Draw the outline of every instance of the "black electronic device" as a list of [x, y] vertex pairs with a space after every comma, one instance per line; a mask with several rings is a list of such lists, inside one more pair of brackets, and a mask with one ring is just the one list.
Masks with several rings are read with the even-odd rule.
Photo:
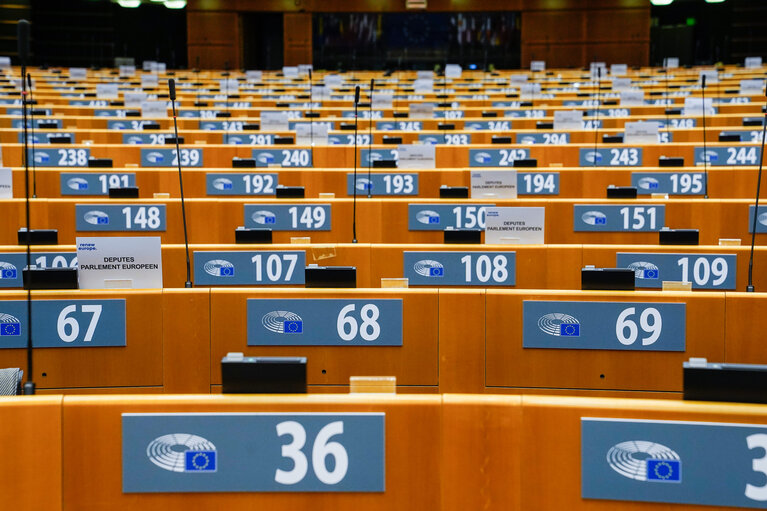
[[763, 124], [763, 119], [761, 118], [743, 118], [742, 123], [743, 127], [757, 127], [755, 126], [761, 127]]
[[278, 185], [275, 189], [276, 194], [276, 198], [280, 198], [283, 199], [288, 198], [295, 199], [293, 198], [303, 199], [305, 196], [305, 188], [302, 186], [288, 186]]
[[[307, 392], [307, 359], [303, 357], [244, 357], [242, 353], [229, 353], [221, 361], [222, 393], [227, 394], [246, 394], [250, 393], [283, 394], [302, 394]], [[301, 321], [291, 321], [286, 318], [282, 322], [289, 327], [301, 328]]]
[[216, 118], [231, 118], [231, 112], [224, 111], [226, 112], [216, 112], [215, 115]]
[[108, 194], [110, 199], [135, 199], [139, 198], [139, 186], [125, 186], [123, 187], [110, 187]]
[[[186, 277], [185, 288], [192, 288], [190, 257], [189, 254], [187, 223], [185, 211], [185, 200], [181, 164], [182, 157], [176, 158], [180, 190], [181, 207], [185, 247], [186, 267]], [[175, 143], [176, 147], [176, 154], [180, 155], [179, 141], [180, 139], [178, 132], [177, 121], [177, 115], [175, 102], [176, 98], [175, 79], [171, 78], [168, 81], [169, 97], [171, 101]]]
[[659, 231], [659, 245], [699, 245], [699, 229], [669, 229], [665, 228]]
[[673, 157], [659, 156], [658, 167], [684, 167], [684, 157]]
[[638, 191], [636, 187], [630, 186], [615, 186], [611, 185], [606, 188], [606, 197], [609, 199], [636, 199]]
[[144, 122], [142, 125], [142, 130], [147, 131], [155, 130], [159, 130], [161, 126], [160, 125], [159, 123], [153, 122]]
[[759, 403], [767, 403], [767, 365], [719, 363], [712, 363], [691, 360], [683, 363], [683, 400]]
[[512, 166], [518, 168], [532, 168], [537, 167], [537, 159], [533, 158], [524, 158], [520, 159], [513, 160]]
[[397, 161], [395, 160], [390, 160], [386, 159], [388, 160], [377, 160], [372, 162], [372, 167], [377, 169], [382, 168], [397, 168]]
[[491, 112], [483, 111], [481, 114], [482, 118], [494, 118], [498, 117], [498, 113], [496, 112]]
[[339, 128], [340, 130], [347, 131], [351, 131], [355, 130], [357, 125], [354, 123], [340, 123]]
[[439, 131], [440, 130], [455, 130], [455, 124], [453, 123], [439, 123], [437, 127]]
[[469, 198], [469, 191], [468, 187], [464, 186], [450, 186], [442, 185], [439, 190], [439, 195], [441, 199], [460, 199]]
[[394, 113], [393, 111], [393, 117], [396, 118], [407, 118], [409, 117], [409, 113], [407, 112], [399, 112], [395, 111]]
[[602, 142], [607, 144], [612, 143], [623, 143], [625, 137], [621, 134], [603, 134], [602, 141]]
[[740, 142], [741, 140], [741, 135], [737, 133], [729, 133], [731, 134], [724, 133], [720, 133], [718, 137], [718, 141], [721, 142]]
[[633, 291], [635, 288], [635, 271], [627, 268], [594, 268], [588, 267], [582, 269], [582, 283], [582, 290], [629, 290]]
[[491, 139], [491, 143], [494, 144], [511, 144], [512, 142], [512, 137], [508, 136], [498, 135], [493, 135]]
[[536, 122], [536, 129], [539, 130], [543, 130], [551, 129], [555, 128], [553, 122], [543, 121], [540, 121]]
[[88, 160], [88, 167], [93, 168], [113, 168], [113, 160], [110, 158], [98, 158], [90, 157]]
[[481, 244], [482, 233], [483, 229], [445, 229], [443, 232], [443, 240], [444, 244]]
[[242, 126], [243, 131], [256, 131], [260, 130], [260, 125], [257, 123], [247, 123]]
[[305, 288], [356, 288], [356, 267], [338, 266], [331, 267], [307, 266], [305, 269]]
[[176, 144], [184, 144], [185, 140], [183, 136], [176, 138], [178, 137], [172, 136], [167, 136], [164, 141], [166, 145], [171, 144], [175, 145]]
[[681, 115], [682, 113], [682, 109], [680, 108], [668, 108], [670, 109], [665, 109], [665, 115], [668, 116], [677, 115]]
[[253, 158], [244, 158], [234, 157], [232, 160], [232, 168], [256, 168], [256, 160]]
[[[58, 245], [58, 231], [55, 229], [32, 229], [29, 233], [29, 241], [31, 245]], [[17, 235], [17, 239], [18, 245], [27, 245], [27, 228], [19, 228]]]
[[273, 141], [274, 145], [291, 145], [295, 144], [295, 139], [291, 136], [274, 136]]
[[401, 136], [390, 136], [384, 135], [382, 141], [384, 145], [398, 145], [403, 143], [403, 140]]
[[76, 268], [58, 268], [32, 268], [31, 270], [24, 268], [22, 272], [23, 283], [24, 289], [43, 290], [51, 290], [78, 289], [78, 272]]
[[235, 244], [272, 244], [272, 229], [266, 228], [246, 228], [241, 226], [236, 228], [235, 233]]
[[53, 134], [48, 137], [48, 142], [52, 144], [72, 144], [72, 137], [68, 134]]

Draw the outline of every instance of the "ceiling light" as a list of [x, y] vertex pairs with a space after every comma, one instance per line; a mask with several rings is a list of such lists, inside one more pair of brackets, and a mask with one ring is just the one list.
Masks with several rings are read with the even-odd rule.
[[674, 0], [650, 0], [651, 4], [655, 6], [663, 6], [671, 4]]
[[171, 9], [181, 9], [185, 8], [187, 4], [187, 0], [166, 0], [164, 5], [168, 8]]
[[722, 3], [725, 1], [723, 0], [705, 0], [707, 4], [708, 3]]
[[140, 3], [141, 5], [141, 0], [117, 0], [117, 2], [121, 7], [130, 8], [134, 8], [139, 7]]

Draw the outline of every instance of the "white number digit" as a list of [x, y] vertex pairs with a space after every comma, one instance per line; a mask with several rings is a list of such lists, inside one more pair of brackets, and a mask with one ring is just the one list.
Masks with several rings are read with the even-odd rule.
[[[640, 316], [640, 325], [642, 330], [650, 334], [649, 336], [642, 339], [642, 345], [647, 346], [653, 344], [660, 337], [662, 329], [662, 318], [660, 312], [656, 309], [651, 307], [644, 310]], [[652, 318], [652, 322], [649, 322], [649, 318]]]
[[[57, 332], [59, 337], [63, 342], [68, 343], [75, 341], [79, 334], [80, 327], [78, 321], [73, 317], [67, 317], [72, 313], [76, 311], [76, 305], [70, 305], [63, 308], [58, 317], [57, 324]], [[71, 330], [67, 334], [67, 326]]]
[[91, 319], [90, 321], [85, 335], [84, 342], [90, 342], [92, 339], [96, 328], [98, 324], [99, 319], [102, 312], [102, 305], [98, 304], [94, 305], [82, 305], [82, 312], [87, 313], [92, 313]]
[[[357, 336], [358, 326], [356, 319], [346, 314], [355, 310], [355, 304], [349, 304], [341, 309], [337, 319], [337, 332], [340, 338], [345, 341], [351, 341]], [[348, 333], [346, 327], [348, 324]]]
[[360, 311], [360, 315], [362, 319], [362, 323], [360, 329], [360, 334], [363, 339], [367, 341], [375, 341], [380, 335], [380, 326], [377, 321], [380, 314], [380, 312], [377, 306], [373, 304], [366, 304]]
[[[760, 458], [756, 458], [752, 460], [752, 471], [767, 475], [767, 434], [751, 434], [746, 439], [747, 445], [750, 450], [760, 448], [765, 451], [765, 455]], [[755, 486], [747, 483], [745, 491], [745, 496], [750, 499], [758, 501], [767, 501], [767, 484], [760, 486]]]
[[[634, 307], [629, 308], [625, 309], [620, 313], [616, 322], [616, 334], [618, 341], [622, 344], [627, 346], [633, 344], [636, 340], [638, 336], [638, 329], [636, 323], [632, 320], [626, 318], [636, 312]], [[623, 334], [627, 328], [629, 331], [628, 336]]]
[[280, 484], [291, 485], [300, 482], [306, 475], [308, 468], [308, 462], [306, 457], [301, 450], [305, 444], [306, 438], [306, 432], [302, 425], [294, 421], [285, 421], [276, 426], [277, 436], [290, 435], [294, 441], [281, 447], [281, 453], [283, 457], [293, 459], [294, 466], [292, 470], [286, 472], [278, 468], [275, 472], [275, 481]]
[[721, 257], [716, 257], [713, 261], [711, 265], [711, 272], [715, 278], [712, 283], [714, 286], [718, 286], [722, 284], [727, 279], [728, 273], [728, 265], [725, 259]]
[[[314, 473], [321, 482], [325, 484], [332, 485], [342, 481], [346, 474], [348, 469], [348, 456], [346, 451], [340, 443], [336, 442], [327, 442], [331, 437], [343, 433], [343, 421], [337, 421], [328, 424], [321, 429], [317, 435], [312, 450], [312, 462]], [[331, 471], [327, 471], [326, 460], [328, 456], [334, 457], [334, 469]]]

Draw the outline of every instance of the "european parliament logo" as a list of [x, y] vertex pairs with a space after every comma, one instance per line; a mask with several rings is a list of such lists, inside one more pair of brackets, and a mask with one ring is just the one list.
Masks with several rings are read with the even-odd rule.
[[40, 164], [44, 164], [49, 162], [50, 161], [50, 157], [47, 153], [37, 152], [34, 157], [34, 159], [35, 163]]
[[162, 153], [154, 151], [150, 152], [146, 155], [146, 160], [151, 163], [160, 163], [164, 161], [164, 157]]
[[8, 314], [0, 313], [0, 336], [17, 336], [21, 335], [21, 324], [19, 319], [14, 316]]
[[619, 443], [610, 448], [606, 456], [609, 466], [616, 472], [625, 477], [639, 481], [648, 482], [682, 483], [682, 462], [678, 454], [664, 445], [644, 440], [633, 440]]
[[217, 178], [213, 180], [212, 185], [214, 189], [222, 191], [227, 190], [233, 190], [233, 183], [230, 179], [226, 178]]
[[583, 222], [589, 225], [606, 225], [607, 221], [607, 216], [603, 213], [599, 211], [586, 211], [581, 217]]
[[206, 439], [196, 435], [184, 433], [175, 433], [161, 436], [151, 441], [148, 445], [146, 451], [147, 456], [152, 463], [161, 468], [168, 471], [184, 473], [195, 472], [205, 472], [209, 473], [217, 471], [217, 453], [215, 445]]
[[422, 142], [433, 145], [437, 145], [442, 143], [442, 142], [438, 137], [432, 136], [427, 136], [422, 139]]
[[18, 276], [18, 274], [16, 266], [9, 263], [0, 261], [0, 279], [16, 279]]
[[[473, 123], [468, 123], [465, 125], [465, 129], [472, 130], [482, 130], [486, 127], [482, 123], [472, 122]], [[475, 161], [478, 161], [479, 163], [483, 163], [484, 162], [479, 162], [475, 157]], [[486, 153], [478, 153], [481, 154], [488, 154]]]
[[367, 179], [368, 178], [357, 178], [356, 182], [356, 186], [357, 190], [366, 191], [369, 189], [372, 189], [372, 181]]
[[423, 224], [440, 224], [440, 216], [437, 212], [430, 210], [420, 210], [416, 215], [416, 220]]
[[68, 187], [73, 190], [88, 190], [88, 182], [84, 179], [79, 177], [70, 178], [67, 182]]
[[127, 143], [130, 144], [140, 144], [144, 143], [144, 141], [142, 137], [133, 135], [135, 136], [129, 136], [127, 139]]
[[241, 137], [237, 136], [230, 136], [228, 137], [227, 138], [227, 143], [233, 145], [239, 145], [244, 143], [244, 141]]
[[706, 162], [710, 163], [714, 162], [718, 160], [718, 154], [716, 151], [708, 150], [707, 150], [700, 153], [700, 162]]
[[555, 312], [546, 314], [540, 317], [538, 321], [538, 326], [540, 330], [548, 335], [554, 336], [575, 337], [579, 337], [580, 333], [580, 325], [578, 319], [568, 314]]
[[647, 176], [638, 180], [638, 184], [639, 188], [646, 190], [655, 190], [659, 189], [660, 185], [659, 181], [655, 178]]
[[757, 218], [757, 219], [760, 224], [765, 225], [767, 226], [767, 212], [759, 214]]
[[414, 271], [418, 274], [425, 277], [444, 277], [444, 266], [440, 262], [433, 260], [420, 260], [414, 264]]
[[591, 163], [600, 163], [602, 160], [602, 156], [599, 152], [595, 151], [589, 151], [585, 154], [584, 158], [586, 162]]
[[379, 153], [375, 152], [369, 152], [367, 156], [368, 156], [367, 161], [370, 162], [380, 161], [383, 160], [383, 156]]
[[268, 165], [275, 162], [275, 158], [273, 154], [269, 153], [262, 153], [257, 156], [257, 161], [262, 164], [264, 165]]
[[251, 217], [254, 222], [258, 224], [267, 225], [272, 224], [276, 224], [276, 216], [273, 212], [265, 210], [260, 210], [253, 213]]
[[299, 334], [303, 333], [303, 323], [302, 319], [298, 314], [288, 311], [272, 311], [262, 316], [262, 325], [269, 331], [279, 334]]
[[123, 122], [119, 121], [117, 122], [111, 123], [110, 129], [120, 130], [127, 129], [127, 125]]
[[83, 219], [88, 223], [94, 225], [109, 225], [109, 217], [107, 213], [97, 210], [93, 210], [85, 213]]
[[208, 274], [215, 277], [234, 277], [235, 272], [235, 268], [233, 264], [225, 260], [210, 260], [203, 265], [204, 271]]
[[518, 143], [523, 144], [535, 144], [537, 139], [533, 136], [528, 135], [521, 137], [518, 141]]
[[215, 123], [202, 123], [200, 127], [203, 130], [216, 130], [220, 127]]
[[635, 277], [639, 279], [650, 279], [654, 280], [659, 278], [659, 269], [657, 266], [649, 262], [640, 261], [629, 264], [627, 268], [633, 270], [635, 273]]
[[491, 162], [492, 160], [492, 155], [486, 152], [479, 152], [474, 155], [474, 161], [480, 164], [487, 164]]

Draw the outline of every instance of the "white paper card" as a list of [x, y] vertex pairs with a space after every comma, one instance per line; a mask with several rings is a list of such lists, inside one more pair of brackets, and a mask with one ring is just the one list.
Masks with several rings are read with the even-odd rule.
[[541, 60], [537, 61], [533, 60], [530, 64], [530, 70], [535, 72], [544, 71], [546, 68], [546, 62]]
[[11, 66], [11, 61], [10, 57], [0, 57], [0, 69], [4, 69], [12, 67]]
[[483, 171], [471, 171], [471, 199], [517, 199], [517, 172], [514, 170], [483, 170]]
[[97, 97], [104, 99], [117, 99], [119, 96], [117, 83], [111, 83], [109, 84], [97, 84]]
[[155, 61], [143, 61], [142, 64], [142, 70], [147, 71], [152, 71], [152, 69], [156, 66], [157, 62]]
[[740, 95], [743, 96], [761, 95], [766, 81], [759, 79], [750, 79], [748, 80], [740, 80]]
[[141, 118], [158, 118], [167, 117], [167, 106], [166, 102], [162, 101], [143, 101], [141, 104]]
[[259, 82], [261, 81], [263, 76], [263, 72], [259, 70], [248, 70], [250, 71], [246, 71], [246, 80], [250, 82]]
[[419, 79], [425, 79], [432, 80], [434, 75], [433, 71], [425, 70], [418, 70], [416, 74], [416, 78]]
[[522, 83], [519, 85], [520, 89], [520, 99], [531, 99], [536, 96], [540, 96], [541, 92], [541, 83]]
[[295, 124], [296, 140], [296, 144], [301, 145], [328, 145], [328, 125], [324, 123], [301, 122]]
[[432, 78], [419, 78], [414, 81], [414, 89], [416, 93], [429, 93], [433, 92], [434, 87]]
[[580, 110], [559, 110], [554, 112], [554, 129], [558, 131], [561, 130], [581, 130], [584, 111]]
[[142, 92], [126, 92], [123, 94], [124, 102], [124, 106], [127, 108], [141, 108], [143, 102], [145, 102], [149, 94]]
[[289, 121], [287, 112], [273, 111], [262, 111], [260, 115], [260, 127], [261, 131], [289, 131]]
[[514, 74], [510, 76], [510, 84], [518, 84], [527, 82], [529, 78], [529, 74]]
[[158, 87], [159, 80], [157, 74], [145, 74], [141, 76], [141, 86], [145, 88], [154, 88]]
[[139, 289], [154, 289], [163, 287], [161, 246], [160, 237], [76, 237], [79, 289], [106, 289], [105, 280], [123, 280], [132, 281], [132, 287]]
[[12, 179], [12, 170], [9, 168], [0, 168], [0, 198], [4, 199], [9, 198], [13, 198]]
[[[699, 97], [686, 97], [684, 105], [683, 114], [685, 116], [702, 116], [704, 105], [703, 98]], [[713, 98], [705, 98], [705, 111], [706, 115], [714, 115], [713, 102]]]
[[445, 78], [460, 78], [462, 74], [462, 66], [455, 64], [447, 64], [445, 68]]
[[638, 121], [634, 122], [626, 122], [624, 125], [624, 144], [654, 144], [658, 142], [659, 125], [657, 122], [649, 121]]
[[628, 71], [628, 67], [627, 64], [612, 64], [610, 68], [610, 74], [613, 76], [622, 76], [626, 75]]
[[284, 66], [282, 69], [284, 77], [287, 78], [298, 78], [299, 74], [298, 67], [296, 66]]
[[678, 68], [679, 66], [679, 59], [675, 57], [668, 57], [664, 59], [663, 66], [664, 68], [669, 69]]
[[239, 94], [239, 83], [237, 79], [229, 79], [223, 79], [219, 80], [219, 84], [220, 92], [224, 94]]
[[310, 64], [305, 64], [297, 66], [299, 75], [308, 75], [309, 70], [313, 70], [313, 66]]
[[644, 104], [644, 92], [641, 90], [629, 90], [627, 91], [622, 91], [620, 94], [620, 105], [625, 106], [639, 106]]
[[72, 80], [84, 80], [87, 76], [87, 72], [86, 68], [76, 68], [72, 67], [74, 68], [69, 68], [69, 78]]
[[485, 244], [544, 244], [545, 214], [545, 207], [487, 207], [486, 213]]
[[331, 92], [329, 88], [325, 86], [321, 86], [313, 85], [311, 87], [311, 91], [312, 101], [322, 101], [329, 100]]
[[707, 85], [717, 83], [719, 82], [719, 74], [717, 70], [714, 69], [710, 70], [699, 70], [699, 83], [702, 83], [702, 77], [705, 76]]
[[[380, 93], [374, 91], [372, 98], [372, 108], [377, 109], [387, 109], [392, 108], [393, 104], [393, 100], [394, 96], [390, 93]], [[433, 112], [433, 106], [432, 109]]]
[[339, 75], [329, 74], [330, 75], [325, 75], [324, 80], [325, 86], [332, 88], [340, 88], [343, 84], [343, 77]]
[[412, 145], [398, 145], [398, 160], [397, 167], [401, 169], [435, 169], [435, 156], [436, 146], [431, 144], [414, 144]]
[[434, 103], [409, 103], [409, 117], [418, 118], [433, 118], [434, 114]]
[[744, 63], [744, 67], [747, 68], [758, 68], [762, 66], [762, 57], [746, 57]]
[[136, 70], [135, 66], [131, 65], [122, 65], [120, 66], [119, 67], [119, 76], [122, 77], [131, 77], [135, 75]]
[[632, 86], [630, 78], [614, 78], [612, 82], [612, 90], [618, 92], [624, 91], [626, 90], [630, 90]]

